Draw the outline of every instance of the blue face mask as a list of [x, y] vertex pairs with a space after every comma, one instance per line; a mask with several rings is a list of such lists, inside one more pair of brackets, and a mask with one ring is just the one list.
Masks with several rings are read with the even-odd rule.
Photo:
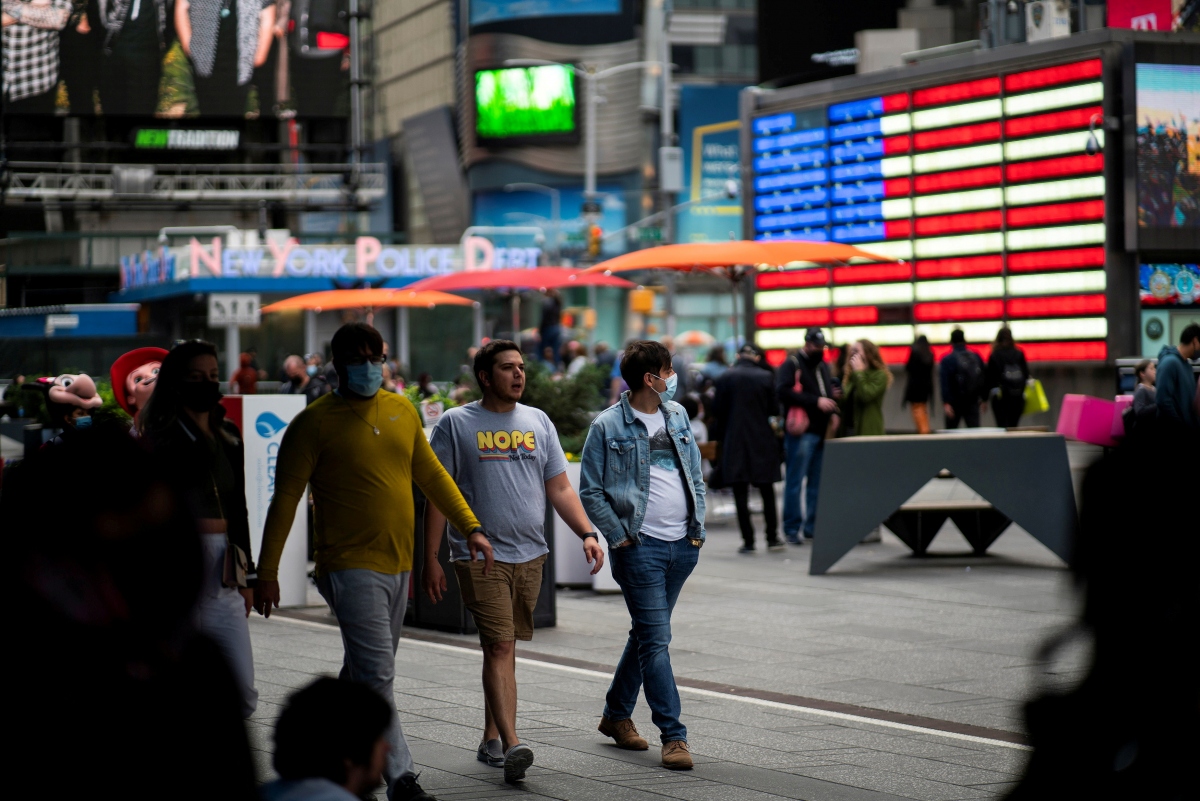
[[307, 375], [311, 377], [316, 375], [318, 373], [318, 369], [317, 365], [308, 365], [306, 368]]
[[92, 426], [92, 416], [82, 416], [73, 419], [73, 425], [76, 430], [83, 430]]
[[673, 399], [678, 385], [678, 374], [673, 374], [668, 378], [664, 379], [659, 376], [654, 376], [665, 382], [666, 390], [657, 393], [660, 399], [660, 403], [664, 404]]
[[346, 369], [347, 377], [347, 389], [355, 394], [366, 397], [373, 397], [380, 388], [383, 380], [382, 363], [378, 364], [369, 362], [359, 365], [347, 365]]

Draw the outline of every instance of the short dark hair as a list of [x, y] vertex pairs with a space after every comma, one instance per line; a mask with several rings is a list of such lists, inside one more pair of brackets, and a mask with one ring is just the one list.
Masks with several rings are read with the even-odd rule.
[[953, 344], [965, 344], [966, 340], [964, 331], [960, 328], [956, 328], [952, 330], [950, 337], [950, 342]]
[[1185, 327], [1182, 332], [1179, 340], [1180, 344], [1185, 344], [1189, 343], [1195, 339], [1200, 338], [1200, 324], [1193, 323]]
[[496, 360], [499, 353], [510, 350], [521, 352], [521, 348], [516, 342], [505, 339], [496, 339], [490, 341], [477, 351], [473, 365], [473, 372], [476, 380], [481, 390], [485, 388], [480, 374], [485, 373], [491, 378]]
[[372, 354], [383, 355], [383, 341], [380, 332], [366, 323], [357, 322], [345, 324], [336, 331], [330, 344], [333, 360], [339, 369], [344, 368], [346, 363], [347, 359], [360, 355], [365, 344]]
[[368, 765], [375, 745], [390, 725], [393, 712], [381, 696], [362, 684], [330, 678], [321, 678], [291, 696], [275, 727], [275, 747], [273, 762], [276, 771], [285, 780], [323, 778], [342, 785], [347, 779], [345, 761], [362, 766]]
[[1144, 359], [1137, 364], [1134, 369], [1135, 376], [1139, 382], [1141, 380], [1148, 369], [1153, 363], [1151, 359]]
[[664, 368], [671, 367], [671, 356], [667, 348], [659, 342], [647, 340], [638, 340], [630, 343], [625, 347], [620, 369], [621, 376], [632, 391], [637, 391], [643, 384], [643, 378], [646, 373], [657, 373]]
[[1011, 329], [1006, 326], [1002, 326], [998, 331], [994, 346], [997, 349], [1003, 349], [1014, 348], [1015, 344]]

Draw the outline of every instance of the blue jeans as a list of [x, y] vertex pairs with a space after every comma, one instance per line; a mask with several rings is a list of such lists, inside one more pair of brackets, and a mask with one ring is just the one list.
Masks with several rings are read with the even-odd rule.
[[[794, 540], [803, 529], [804, 536], [812, 538], [814, 529], [818, 494], [824, 449], [824, 437], [820, 434], [807, 433], [797, 436], [785, 435], [786, 469], [783, 512], [783, 530], [786, 538]], [[805, 495], [804, 514], [801, 513], [801, 481], [807, 477], [807, 487]]]
[[[339, 678], [360, 683], [376, 691], [395, 710], [394, 683], [396, 653], [408, 600], [410, 571], [392, 575], [365, 569], [346, 569], [317, 576], [318, 589], [337, 617], [344, 647], [344, 659]], [[383, 777], [388, 784], [387, 797], [391, 800], [397, 778], [415, 776], [415, 767], [397, 715], [393, 712], [391, 723], [385, 733], [389, 746]]]
[[641, 543], [608, 550], [613, 577], [621, 587], [632, 621], [630, 635], [606, 696], [604, 715], [611, 720], [630, 719], [643, 685], [654, 723], [660, 730], [662, 743], [687, 739], [686, 727], [680, 722], [681, 704], [667, 648], [671, 639], [671, 615], [683, 585], [697, 564], [700, 549], [685, 538], [671, 543], [644, 535]]

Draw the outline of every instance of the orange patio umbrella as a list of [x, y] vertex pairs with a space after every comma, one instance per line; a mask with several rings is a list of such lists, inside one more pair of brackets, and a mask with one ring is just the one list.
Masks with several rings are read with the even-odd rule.
[[261, 311], [265, 313], [293, 310], [312, 310], [316, 311], [358, 308], [409, 307], [431, 307], [441, 305], [470, 306], [474, 302], [469, 299], [439, 291], [413, 291], [406, 288], [396, 289], [353, 289], [320, 291], [292, 297], [262, 307]]

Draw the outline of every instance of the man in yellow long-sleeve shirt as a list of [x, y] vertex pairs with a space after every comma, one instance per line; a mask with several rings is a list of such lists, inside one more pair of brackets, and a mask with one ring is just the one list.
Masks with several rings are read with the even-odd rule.
[[[403, 396], [381, 391], [383, 343], [378, 330], [359, 322], [339, 328], [330, 344], [340, 389], [313, 402], [289, 424], [277, 455], [275, 492], [266, 519], [258, 573], [259, 610], [267, 617], [279, 600], [278, 563], [299, 502], [310, 482], [314, 497], [316, 584], [338, 619], [345, 651], [341, 677], [371, 686], [394, 708], [393, 684], [396, 652], [407, 602], [413, 556], [414, 516], [411, 486], [414, 480], [429, 500], [460, 531], [471, 532], [472, 556], [483, 536], [481, 525], [427, 442], [417, 409]], [[416, 771], [397, 716], [387, 732], [390, 747], [385, 773], [390, 801], [434, 801], [416, 782]]]

